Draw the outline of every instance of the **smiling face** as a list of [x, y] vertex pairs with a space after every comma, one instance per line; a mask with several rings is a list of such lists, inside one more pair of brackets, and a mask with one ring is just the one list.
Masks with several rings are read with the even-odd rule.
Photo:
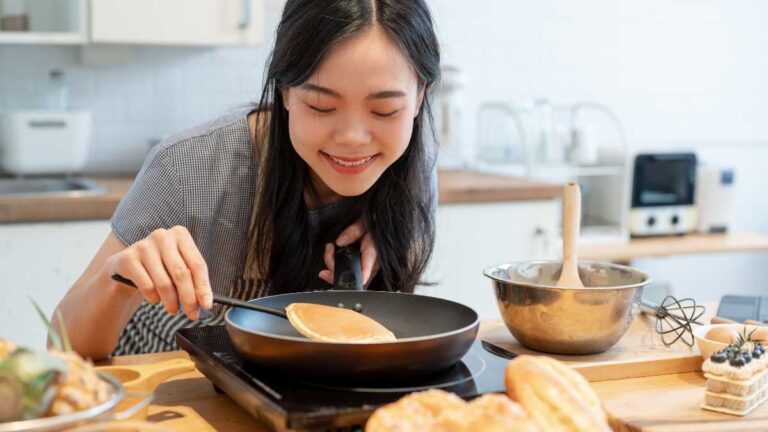
[[364, 32], [339, 42], [330, 50], [314, 73], [302, 85], [283, 89], [284, 106], [288, 111], [290, 139], [297, 153], [308, 164], [313, 185], [319, 193], [322, 203], [331, 202], [340, 196], [357, 196], [370, 189], [384, 171], [405, 152], [412, 134], [414, 118], [418, 113], [422, 97], [415, 72], [407, 59], [396, 45], [376, 25]]

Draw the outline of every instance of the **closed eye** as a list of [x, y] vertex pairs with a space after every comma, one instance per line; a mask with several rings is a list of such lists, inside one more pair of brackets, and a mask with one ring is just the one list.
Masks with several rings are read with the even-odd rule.
[[335, 108], [331, 108], [325, 109], [314, 106], [310, 104], [307, 104], [311, 109], [317, 112], [322, 113], [329, 113], [335, 111]]
[[385, 113], [375, 112], [371, 112], [376, 116], [381, 117], [383, 118], [392, 116], [400, 111], [400, 109]]

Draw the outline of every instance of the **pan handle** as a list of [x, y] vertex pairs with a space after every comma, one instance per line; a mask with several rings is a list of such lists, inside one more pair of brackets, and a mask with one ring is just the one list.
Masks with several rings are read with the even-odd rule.
[[354, 244], [347, 246], [338, 248], [335, 253], [334, 272], [334, 290], [352, 290], [363, 291], [363, 285], [361, 271], [361, 256], [360, 249], [358, 244]]

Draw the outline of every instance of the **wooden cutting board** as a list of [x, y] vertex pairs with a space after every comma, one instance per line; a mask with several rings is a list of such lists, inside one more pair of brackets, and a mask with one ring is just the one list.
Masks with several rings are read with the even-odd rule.
[[671, 347], [666, 347], [654, 329], [655, 318], [640, 314], [620, 341], [606, 352], [589, 355], [557, 355], [540, 353], [525, 348], [516, 341], [501, 320], [483, 321], [478, 337], [519, 354], [546, 355], [560, 360], [568, 364], [592, 382], [701, 371], [702, 360], [698, 349], [689, 347], [680, 341]]
[[616, 432], [632, 431], [675, 432], [700, 432], [717, 431], [729, 432], [762, 431], [768, 430], [768, 403], [764, 403], [756, 408], [748, 416], [740, 417], [704, 410], [699, 407], [704, 398], [706, 380], [700, 372], [658, 376], [592, 383], [593, 388], [601, 399], [604, 407], [612, 419], [612, 425]]

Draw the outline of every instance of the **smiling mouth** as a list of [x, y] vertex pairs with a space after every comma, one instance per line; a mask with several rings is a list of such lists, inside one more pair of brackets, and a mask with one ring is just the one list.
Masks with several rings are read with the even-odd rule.
[[368, 156], [363, 158], [352, 159], [350, 158], [342, 158], [328, 154], [328, 153], [323, 152], [327, 157], [337, 164], [346, 167], [356, 167], [361, 166], [365, 164], [377, 155]]

